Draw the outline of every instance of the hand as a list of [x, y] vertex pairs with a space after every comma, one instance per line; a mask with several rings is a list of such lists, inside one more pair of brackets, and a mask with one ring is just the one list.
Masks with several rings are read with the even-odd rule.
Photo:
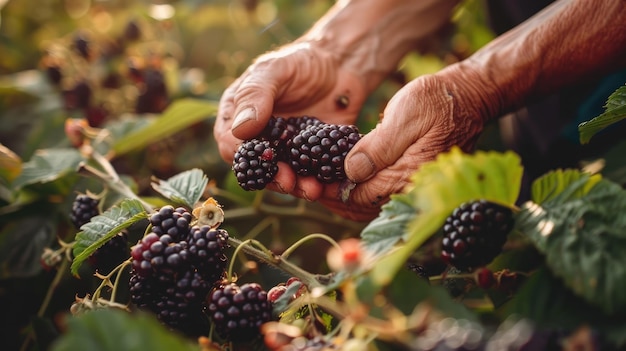
[[[360, 76], [343, 66], [340, 58], [310, 42], [300, 41], [261, 56], [236, 80], [226, 89], [220, 101], [217, 119], [214, 129], [214, 135], [217, 141], [221, 157], [227, 162], [231, 162], [238, 146], [242, 140], [251, 139], [260, 133], [272, 115], [287, 117], [305, 115], [314, 116], [326, 122], [336, 124], [354, 124], [359, 111], [368, 93]], [[317, 199], [324, 191], [324, 186], [311, 177], [297, 177], [287, 164], [279, 163], [279, 170], [273, 184], [268, 185], [268, 189], [290, 194], [311, 200]], [[348, 106], [337, 103], [341, 96], [347, 98]]]
[[328, 186], [318, 200], [335, 213], [354, 220], [371, 220], [379, 214], [381, 205], [389, 200], [390, 194], [401, 192], [410, 181], [411, 175], [424, 163], [435, 159], [438, 154], [447, 150], [456, 144], [466, 151], [472, 150], [486, 119], [485, 112], [480, 110], [484, 105], [483, 100], [484, 96], [479, 84], [473, 85], [466, 82], [478, 82], [479, 80], [468, 80], [467, 73], [452, 68], [437, 74], [418, 78], [406, 85], [393, 96], [384, 111], [384, 117], [374, 130], [367, 134], [356, 144], [347, 157], [345, 166], [347, 175], [356, 185], [345, 204], [338, 196], [339, 185]]

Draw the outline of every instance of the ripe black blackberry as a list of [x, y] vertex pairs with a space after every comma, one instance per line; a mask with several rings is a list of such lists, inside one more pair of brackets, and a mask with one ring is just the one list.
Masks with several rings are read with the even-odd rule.
[[458, 207], [446, 219], [443, 229], [442, 249], [441, 256], [444, 261], [461, 270], [470, 270], [488, 264], [500, 253], [513, 224], [513, 213], [509, 208], [484, 200], [465, 202]]
[[91, 219], [99, 214], [98, 206], [99, 204], [99, 199], [98, 199], [86, 194], [78, 194], [75, 198], [72, 205], [72, 209], [70, 215], [70, 219], [76, 228], [76, 229], [80, 229], [84, 224], [88, 223]]
[[65, 90], [61, 93], [63, 94], [64, 106], [67, 110], [80, 110], [85, 109], [89, 107], [91, 102], [93, 93], [91, 88], [90, 83], [85, 80], [81, 80], [74, 85], [71, 89]]
[[314, 127], [323, 124], [323, 122], [317, 118], [312, 116], [308, 116], [303, 116], [295, 117], [287, 119], [287, 123], [297, 132], [307, 129], [309, 127]]
[[191, 230], [189, 242], [189, 252], [194, 266], [202, 277], [206, 280], [212, 282], [216, 282], [224, 277], [228, 260], [223, 251], [229, 247], [228, 240], [229, 235], [227, 231], [223, 229], [213, 229], [207, 225], [199, 227], [195, 225]]
[[142, 74], [141, 81], [138, 86], [140, 92], [135, 105], [135, 112], [139, 114], [148, 113], [160, 113], [166, 108], [169, 103], [168, 93], [163, 72], [159, 70], [150, 68], [146, 68], [140, 73]]
[[272, 314], [271, 305], [267, 298], [267, 294], [258, 283], [248, 283], [241, 286], [241, 287], [234, 283], [230, 284], [217, 288], [211, 292], [208, 298], [208, 305], [207, 310], [210, 318], [214, 324], [216, 331], [221, 338], [231, 341], [238, 341], [242, 342], [249, 341], [260, 335], [260, 326], [271, 320]]
[[196, 272], [188, 270], [182, 273], [175, 281], [160, 281], [154, 277], [146, 277], [139, 275], [132, 271], [129, 283], [131, 303], [142, 310], [154, 313], [159, 321], [171, 329], [180, 331], [188, 335], [198, 336], [204, 334], [209, 330], [206, 318], [202, 311], [206, 297], [212, 287], [212, 283], [208, 282]]
[[235, 154], [232, 167], [239, 185], [247, 191], [264, 189], [272, 180], [278, 171], [277, 158], [277, 154], [276, 150], [268, 140], [252, 139], [242, 143]]
[[88, 38], [85, 33], [76, 33], [73, 40], [73, 45], [78, 54], [85, 59], [89, 59], [90, 57], [90, 53], [91, 49], [90, 46], [90, 42]]
[[264, 129], [258, 137], [258, 139], [265, 141], [269, 141], [272, 147], [276, 149], [278, 155], [284, 155], [287, 145], [287, 143], [297, 132], [296, 126], [289, 123], [289, 120], [282, 117], [272, 116]]
[[189, 238], [190, 226], [192, 219], [192, 214], [186, 209], [182, 207], [175, 208], [169, 204], [159, 209], [159, 211], [151, 215], [149, 219], [150, 223], [152, 226], [151, 231], [160, 236], [166, 234], [170, 235], [173, 241], [185, 241]]
[[[212, 282], [207, 282], [199, 273], [189, 270], [182, 274], [173, 284], [167, 284], [162, 291], [160, 298], [156, 303], [153, 310], [157, 315], [157, 318], [166, 325], [174, 329], [184, 331], [188, 333], [196, 334], [195, 330], [198, 326], [193, 325], [205, 320], [204, 315], [202, 311], [205, 300], [213, 285]], [[202, 333], [208, 331], [208, 328], [202, 328], [196, 331]]]
[[321, 183], [332, 183], [346, 179], [344, 165], [344, 161], [347, 154], [361, 137], [358, 130], [355, 126], [326, 124], [318, 124], [309, 126], [293, 137], [289, 143], [290, 150], [290, 167], [298, 174], [304, 176], [314, 175]]
[[132, 264], [133, 269], [138, 275], [145, 276], [153, 276], [162, 281], [168, 281], [175, 280], [179, 273], [185, 271], [190, 268], [188, 245], [187, 241], [174, 241], [170, 235], [164, 234], [160, 236], [153, 232], [147, 235], [138, 242], [131, 250]]
[[102, 274], [107, 274], [129, 257], [128, 236], [126, 232], [122, 231], [113, 237], [103, 245], [96, 250], [88, 259], [89, 264], [98, 272]]
[[162, 283], [158, 281], [155, 277], [142, 275], [132, 269], [129, 281], [130, 302], [139, 308], [139, 309], [153, 311], [155, 308], [157, 302], [161, 300], [160, 296], [165, 289], [162, 289]]

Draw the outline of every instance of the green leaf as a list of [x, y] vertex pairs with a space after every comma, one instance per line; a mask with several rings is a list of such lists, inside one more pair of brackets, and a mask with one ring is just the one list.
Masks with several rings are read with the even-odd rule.
[[140, 202], [137, 200], [126, 199], [117, 206], [113, 207], [100, 215], [93, 217], [90, 222], [83, 225], [80, 232], [76, 235], [76, 240], [73, 249], [73, 253], [75, 257], [72, 262], [71, 269], [72, 274], [78, 275], [78, 271], [83, 262], [101, 246], [122, 230], [139, 221], [147, 218], [148, 216]]
[[209, 117], [217, 111], [217, 103], [213, 101], [207, 101], [187, 98], [178, 100], [170, 105], [160, 116], [151, 123], [145, 127], [127, 134], [123, 137], [115, 142], [113, 146], [113, 152], [118, 156], [144, 147], [176, 133], [192, 125], [197, 122]]
[[579, 131], [579, 137], [581, 144], [585, 144], [589, 142], [592, 137], [599, 132], [607, 127], [620, 121], [626, 118], [626, 86], [622, 86], [610, 95], [605, 105], [605, 112], [594, 118], [586, 122], [581, 123], [578, 127]]
[[411, 203], [416, 212], [414, 217], [408, 224], [403, 237], [404, 243], [398, 248], [375, 264], [369, 275], [373, 287], [382, 287], [388, 284], [413, 252], [431, 237], [443, 224], [447, 216], [459, 205], [464, 202], [477, 199], [483, 199], [507, 206], [513, 206], [519, 194], [523, 169], [518, 156], [511, 152], [504, 153], [479, 151], [473, 154], [465, 154], [458, 148], [453, 148], [450, 152], [439, 155], [435, 161], [423, 165], [412, 177], [412, 187], [408, 192]]
[[208, 179], [201, 169], [193, 169], [178, 174], [166, 180], [155, 179], [152, 183], [153, 189], [172, 201], [186, 206], [189, 208], [193, 208], [196, 203], [201, 197], [208, 182]]
[[[49, 246], [54, 242], [55, 236], [55, 224], [51, 216], [46, 215], [53, 212], [48, 207], [47, 211], [43, 211], [34, 215], [26, 216], [20, 216], [20, 218], [15, 218], [3, 227], [0, 233], [0, 279], [31, 277], [39, 273], [42, 267], [40, 261], [44, 248]], [[6, 216], [17, 216], [14, 212]]]
[[608, 315], [604, 313], [595, 306], [575, 295], [563, 284], [562, 280], [554, 276], [547, 267], [542, 267], [533, 273], [511, 300], [503, 306], [501, 313], [506, 316], [511, 315], [524, 317], [530, 319], [538, 328], [573, 330], [582, 326], [589, 326], [600, 333], [617, 346], [626, 346], [626, 315], [623, 310], [618, 314]]
[[30, 160], [23, 165], [22, 173], [15, 179], [12, 185], [16, 190], [26, 185], [51, 182], [70, 172], [75, 171], [84, 159], [76, 149], [68, 148], [66, 149], [42, 149], [37, 151]]
[[0, 143], [0, 184], [9, 184], [21, 173], [22, 169], [22, 162], [19, 156], [11, 150], [5, 146]]
[[531, 189], [531, 199], [535, 202], [540, 204], [552, 199], [559, 195], [563, 196], [563, 191], [573, 183], [583, 178], [583, 186], [580, 188], [576, 188], [576, 191], [570, 195], [576, 198], [582, 197], [585, 194], [602, 178], [600, 174], [594, 175], [590, 175], [574, 169], [565, 169], [567, 170], [558, 169], [547, 173], [533, 182]]
[[416, 211], [406, 200], [407, 196], [404, 194], [398, 194], [391, 197], [391, 201], [382, 206], [381, 212], [379, 216], [368, 224], [361, 232], [361, 236], [365, 249], [371, 253], [377, 255], [387, 252], [403, 239], [406, 225], [415, 215]]
[[563, 192], [540, 205], [530, 201], [524, 204], [516, 219], [516, 227], [528, 236], [545, 256], [547, 265], [573, 292], [607, 312], [626, 309], [626, 254], [626, 215], [626, 191], [616, 184], [604, 179], [600, 180], [582, 196], [571, 196], [575, 194], [581, 194], [589, 184], [589, 180], [582, 178], [563, 188]]
[[442, 285], [430, 285], [427, 281], [408, 269], [401, 269], [398, 273], [393, 281], [385, 291], [386, 295], [392, 304], [406, 314], [410, 314], [415, 311], [415, 306], [421, 303], [427, 303], [440, 312], [449, 317], [471, 321], [478, 321], [477, 315], [462, 303], [453, 299], [448, 291]]
[[109, 308], [111, 309], [101, 309], [85, 313], [76, 317], [67, 317], [67, 331], [53, 344], [52, 351], [70, 351], [79, 350], [102, 351], [139, 351], [143, 350], [158, 351], [198, 351], [199, 347], [181, 336], [166, 329], [151, 315], [140, 313], [131, 314], [122, 310]]

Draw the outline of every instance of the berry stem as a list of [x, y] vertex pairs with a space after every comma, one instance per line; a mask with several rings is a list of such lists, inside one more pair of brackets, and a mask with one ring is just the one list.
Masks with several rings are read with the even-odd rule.
[[284, 251], [281, 255], [282, 259], [287, 259], [288, 256], [300, 246], [306, 242], [313, 239], [322, 239], [326, 241], [332, 245], [336, 248], [341, 251], [342, 250], [338, 243], [334, 239], [329, 236], [325, 234], [319, 233], [314, 233], [306, 236], [302, 238], [293, 244]]
[[[115, 191], [122, 195], [135, 200], [139, 201], [147, 212], [153, 212], [153, 206], [148, 203], [135, 194], [117, 175], [113, 176], [103, 172], [89, 165], [85, 164], [81, 168], [86, 171], [90, 174], [101, 180], [108, 186]], [[108, 163], [106, 159], [103, 160]]]
[[[106, 286], [111, 286], [112, 290], [110, 298], [111, 303], [115, 301], [115, 297], [122, 270], [128, 265], [132, 263], [131, 258], [129, 258], [115, 267], [112, 271], [105, 275], [101, 275], [97, 273], [95, 275], [102, 280], [100, 284], [96, 289], [93, 294], [93, 300], [98, 302], [102, 289]], [[116, 274], [115, 282], [111, 284], [111, 278]]]
[[[310, 288], [321, 287], [324, 285], [316, 278], [316, 276], [287, 261], [280, 255], [275, 254], [270, 250], [261, 245], [263, 249], [261, 250], [248, 245], [248, 242], [256, 242], [256, 240], [250, 239], [242, 241], [232, 238], [228, 238], [229, 242], [232, 245], [237, 247], [233, 256], [234, 257], [237, 253], [239, 249], [259, 261], [273, 266], [283, 271], [292, 276], [300, 279], [303, 284]], [[228, 273], [228, 278], [231, 277], [232, 268], [234, 260], [231, 261]]]

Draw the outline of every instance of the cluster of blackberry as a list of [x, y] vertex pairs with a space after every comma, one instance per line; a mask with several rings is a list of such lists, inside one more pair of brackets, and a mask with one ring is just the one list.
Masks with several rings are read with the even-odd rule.
[[324, 123], [314, 117], [306, 116], [287, 118], [272, 116], [268, 124], [258, 137], [242, 143], [234, 155], [233, 170], [240, 186], [246, 190], [261, 190], [272, 181], [278, 171], [277, 163], [281, 161], [287, 163], [300, 176], [315, 176], [317, 180], [323, 183], [332, 183], [340, 181], [346, 178], [344, 166], [344, 161], [347, 154], [361, 137], [357, 127], [352, 125], [338, 125]]
[[443, 229], [442, 249], [441, 256], [444, 261], [462, 271], [468, 271], [488, 264], [500, 253], [509, 233], [513, 227], [513, 214], [511, 209], [482, 199], [464, 203], [457, 207], [446, 219]]
[[191, 225], [192, 214], [182, 207], [176, 208], [167, 204], [149, 218], [152, 230], [131, 248], [132, 266], [130, 284], [131, 302], [139, 308], [153, 312], [161, 322], [171, 328], [196, 337], [206, 333], [208, 324], [204, 314], [207, 296], [211, 290], [224, 276], [228, 260], [223, 251], [228, 247], [228, 233], [223, 229]]

